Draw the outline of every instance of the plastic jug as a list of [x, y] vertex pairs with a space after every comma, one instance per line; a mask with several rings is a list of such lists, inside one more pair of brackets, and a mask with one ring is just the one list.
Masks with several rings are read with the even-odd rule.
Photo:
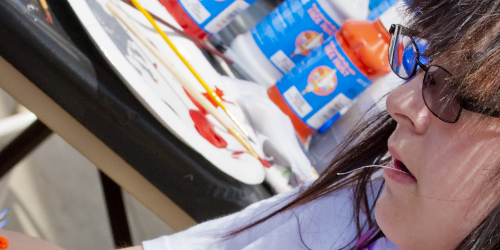
[[365, 20], [368, 14], [368, 0], [286, 0], [251, 30], [235, 38], [226, 54], [238, 63], [257, 82], [269, 87], [273, 85], [282, 75], [290, 70], [313, 50], [319, 47], [329, 37], [335, 33], [345, 20], [352, 19]]
[[390, 35], [387, 31], [392, 23], [399, 21], [396, 6], [392, 7], [378, 19], [374, 21], [368, 21], [348, 20], [334, 36], [324, 42], [322, 46], [313, 52], [293, 69], [285, 75], [272, 87], [267, 90], [270, 98], [283, 112], [289, 116], [300, 139], [305, 142], [308, 136], [321, 127], [323, 124], [349, 106], [354, 98], [378, 78], [385, 75], [391, 71], [387, 58], [390, 39]]

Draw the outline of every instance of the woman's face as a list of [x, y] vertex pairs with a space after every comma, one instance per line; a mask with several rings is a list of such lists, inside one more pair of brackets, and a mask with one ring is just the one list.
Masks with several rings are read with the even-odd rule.
[[389, 150], [393, 158], [396, 168], [406, 167], [413, 176], [388, 169], [384, 169], [385, 187], [376, 205], [375, 214], [378, 225], [390, 240], [402, 249], [454, 249], [487, 215], [499, 199], [494, 190], [498, 190], [498, 185], [490, 180], [496, 173], [499, 160], [500, 138], [500, 126], [493, 123], [497, 118], [490, 117], [464, 110], [458, 122], [452, 124], [441, 121], [428, 110], [422, 98], [422, 86], [423, 72], [407, 83], [393, 90], [387, 98], [387, 109], [398, 125], [388, 141]]

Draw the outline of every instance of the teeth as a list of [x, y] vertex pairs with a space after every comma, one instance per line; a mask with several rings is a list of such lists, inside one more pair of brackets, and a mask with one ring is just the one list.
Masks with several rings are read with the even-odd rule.
[[397, 169], [397, 167], [395, 165], [395, 160], [391, 160], [393, 161], [390, 161], [388, 167], [395, 169]]

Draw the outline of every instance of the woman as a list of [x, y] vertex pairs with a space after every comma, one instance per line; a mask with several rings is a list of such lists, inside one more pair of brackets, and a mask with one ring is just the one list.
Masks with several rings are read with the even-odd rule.
[[[401, 77], [410, 80], [393, 91], [387, 97], [387, 112], [375, 116], [369, 123], [358, 126], [339, 149], [331, 167], [316, 181], [302, 190], [253, 205], [238, 214], [212, 221], [178, 234], [144, 243], [144, 249], [164, 249], [169, 246], [179, 249], [261, 249], [266, 246], [270, 249], [330, 249], [395, 248], [392, 243], [400, 249], [500, 249], [500, 153], [500, 0], [415, 0], [409, 2], [408, 13], [414, 13], [414, 19], [407, 29], [401, 26], [393, 26], [390, 59], [393, 70]], [[430, 59], [431, 64], [423, 64], [412, 38], [428, 41], [424, 56]], [[380, 168], [359, 168], [368, 165], [385, 165], [382, 178]], [[404, 57], [399, 53], [405, 51]]]
[[[359, 125], [336, 151], [337, 155], [329, 169], [315, 182], [293, 192], [275, 197], [252, 205], [241, 212], [202, 224], [180, 233], [146, 242], [134, 249], [327, 249], [500, 249], [500, 124], [500, 4], [498, 0], [414, 0], [409, 2], [408, 13], [414, 13], [414, 18], [408, 29], [401, 26], [393, 26], [390, 53], [391, 64], [396, 73], [409, 81], [391, 92], [387, 98], [387, 111], [377, 115], [368, 123]], [[424, 55], [432, 62], [424, 65], [414, 42], [416, 38], [428, 41]], [[376, 167], [361, 167], [372, 165], [386, 165], [383, 171]]]

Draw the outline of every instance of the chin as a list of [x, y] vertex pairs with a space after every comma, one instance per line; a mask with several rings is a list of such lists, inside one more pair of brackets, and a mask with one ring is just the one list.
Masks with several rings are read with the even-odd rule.
[[392, 200], [391, 194], [387, 190], [385, 187], [382, 193], [377, 201], [375, 205], [375, 218], [378, 225], [386, 237], [400, 249], [404, 250], [413, 249], [418, 249], [408, 244], [405, 236], [408, 232], [407, 231], [409, 228], [404, 225], [401, 220], [400, 214], [401, 210], [398, 213], [397, 208]]
[[[449, 247], [458, 245], [458, 242], [447, 241], [438, 237], [436, 239], [436, 234], [432, 233], [433, 230], [421, 229], [426, 227], [426, 225], [422, 225], [422, 222], [415, 218], [415, 212], [410, 207], [404, 205], [392, 196], [391, 192], [386, 189], [384, 189], [375, 205], [375, 218], [378, 225], [385, 236], [401, 250], [439, 249], [442, 250], [451, 249], [455, 249], [455, 247]], [[446, 232], [443, 237], [449, 236]], [[455, 239], [458, 237], [452, 237]]]

